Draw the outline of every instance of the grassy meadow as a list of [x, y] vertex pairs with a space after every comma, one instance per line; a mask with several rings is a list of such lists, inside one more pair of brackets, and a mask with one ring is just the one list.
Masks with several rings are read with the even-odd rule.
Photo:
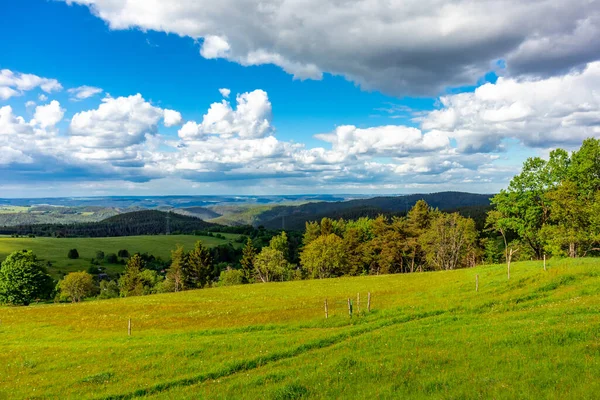
[[[175, 249], [177, 244], [181, 244], [187, 250], [192, 248], [197, 240], [201, 240], [206, 246], [214, 246], [231, 242], [235, 246], [243, 246], [232, 241], [240, 235], [228, 234], [222, 234], [226, 240], [213, 237], [188, 235], [107, 237], [103, 238], [50, 238], [46, 237], [26, 238], [14, 238], [0, 235], [0, 260], [4, 259], [10, 253], [17, 250], [30, 249], [42, 260], [52, 262], [53, 266], [48, 271], [56, 277], [59, 272], [65, 273], [87, 269], [90, 265], [91, 259], [95, 257], [97, 251], [102, 251], [106, 254], [116, 253], [121, 249], [126, 249], [132, 254], [137, 252], [150, 254], [165, 259], [169, 259], [171, 250]], [[109, 272], [117, 272], [122, 270], [123, 266], [119, 264], [115, 265], [103, 264]], [[67, 257], [68, 251], [73, 248], [77, 248], [80, 258], [74, 260]]]
[[[508, 281], [505, 266], [499, 265], [452, 271], [274, 283], [217, 288], [132, 298], [79, 303], [0, 308], [0, 398], [102, 398], [125, 399], [142, 397], [155, 399], [206, 398], [229, 399], [257, 398], [276, 399], [320, 398], [517, 399], [594, 399], [600, 392], [600, 259], [551, 260], [545, 272], [540, 262], [513, 263]], [[354, 298], [354, 318], [348, 316], [347, 297]], [[372, 312], [366, 313], [367, 293], [372, 292]], [[328, 298], [329, 318], [325, 320], [323, 302]], [[127, 335], [128, 318], [132, 320], [132, 336]], [[475, 275], [479, 275], [479, 292], [475, 291]], [[361, 294], [360, 313], [356, 303], [357, 292]]]

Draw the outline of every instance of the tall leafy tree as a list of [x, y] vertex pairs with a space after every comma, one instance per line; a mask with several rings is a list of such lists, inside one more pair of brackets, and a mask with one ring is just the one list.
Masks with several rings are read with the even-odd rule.
[[309, 275], [313, 278], [328, 278], [342, 275], [345, 270], [347, 270], [347, 265], [344, 242], [340, 237], [332, 233], [326, 236], [321, 236], [306, 246], [302, 252], [300, 257], [303, 267], [307, 270]]
[[61, 293], [61, 297], [69, 298], [74, 303], [79, 302], [85, 298], [93, 295], [96, 291], [96, 287], [94, 283], [93, 276], [86, 272], [72, 272], [65, 276], [62, 281], [59, 282], [59, 288]]
[[286, 279], [290, 272], [291, 268], [282, 251], [273, 248], [269, 246], [262, 248], [260, 253], [256, 257], [254, 263], [255, 271], [257, 279], [264, 283], [274, 281], [281, 281]]
[[24, 250], [12, 252], [0, 265], [0, 303], [16, 305], [28, 305], [33, 301], [38, 300], [45, 300], [49, 298], [53, 291], [54, 282], [48, 274], [46, 269], [37, 258], [32, 251]]

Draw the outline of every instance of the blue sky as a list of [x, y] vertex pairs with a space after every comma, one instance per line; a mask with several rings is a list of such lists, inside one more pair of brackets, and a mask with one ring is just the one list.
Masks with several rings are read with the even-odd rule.
[[[492, 1], [484, 8], [461, 0], [432, 11], [397, 1], [361, 0], [347, 10], [327, 1], [299, 7], [298, 3], [226, 1], [221, 4], [183, 0], [152, 7], [145, 1], [113, 2], [106, 0], [47, 1], [25, 0], [0, 4], [0, 122], [0, 197], [19, 197], [124, 194], [412, 193], [449, 189], [491, 193], [503, 188], [526, 157], [546, 154], [553, 147], [576, 148], [583, 138], [600, 135], [596, 117], [600, 100], [590, 89], [598, 85], [600, 51], [595, 42], [600, 12], [594, 1], [569, 14], [569, 2], [557, 1], [553, 8], [539, 3], [533, 20], [530, 9], [515, 1], [507, 12], [506, 2]], [[429, 21], [429, 25], [415, 25], [415, 20]], [[231, 93], [224, 97], [218, 90], [227, 88]]]

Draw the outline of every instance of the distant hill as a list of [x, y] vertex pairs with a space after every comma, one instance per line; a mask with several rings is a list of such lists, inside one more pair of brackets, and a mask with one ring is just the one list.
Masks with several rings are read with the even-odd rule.
[[7, 227], [0, 227], [0, 234], [11, 234], [45, 236], [74, 237], [103, 237], [126, 236], [165, 234], [167, 227], [167, 215], [169, 219], [168, 224], [171, 233], [192, 233], [196, 231], [207, 230], [220, 225], [209, 223], [195, 217], [152, 210], [144, 210], [116, 215], [98, 222], [71, 224], [67, 225], [57, 224], [26, 225]]
[[198, 218], [205, 220], [208, 220], [219, 217], [222, 215], [212, 210], [205, 207], [195, 206], [197, 207], [190, 207], [178, 209], [172, 209], [171, 211], [178, 214], [190, 216]]
[[365, 216], [373, 217], [380, 214], [389, 215], [405, 214], [418, 200], [423, 199], [432, 207], [445, 211], [458, 211], [462, 214], [472, 213], [474, 218], [486, 212], [490, 204], [491, 195], [486, 195], [457, 192], [440, 192], [440, 193], [379, 197], [338, 202], [328, 202], [310, 203], [297, 206], [277, 206], [259, 215], [255, 223], [256, 226], [261, 225], [270, 229], [278, 229], [303, 230], [306, 221], [319, 220], [323, 217], [353, 219]]

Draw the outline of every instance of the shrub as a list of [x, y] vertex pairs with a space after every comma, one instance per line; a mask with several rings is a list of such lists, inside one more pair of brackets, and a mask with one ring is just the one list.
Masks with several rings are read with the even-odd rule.
[[129, 258], [130, 256], [130, 255], [127, 249], [122, 249], [118, 251], [118, 257], [125, 258]]
[[244, 280], [244, 276], [243, 271], [237, 269], [233, 269], [229, 268], [223, 271], [222, 271], [219, 277], [219, 286], [230, 286], [243, 284]]
[[69, 259], [77, 259], [79, 258], [79, 254], [77, 250], [78, 249], [70, 249], [67, 256], [68, 256]]
[[115, 298], [119, 297], [120, 294], [118, 285], [116, 281], [101, 281], [100, 284], [100, 293], [98, 297], [100, 299], [106, 299]]
[[116, 264], [120, 261], [115, 253], [111, 253], [105, 256], [105, 261], [108, 263], [112, 264]]
[[105, 253], [102, 251], [97, 251], [96, 254], [96, 259], [99, 260], [103, 260], [105, 257]]

